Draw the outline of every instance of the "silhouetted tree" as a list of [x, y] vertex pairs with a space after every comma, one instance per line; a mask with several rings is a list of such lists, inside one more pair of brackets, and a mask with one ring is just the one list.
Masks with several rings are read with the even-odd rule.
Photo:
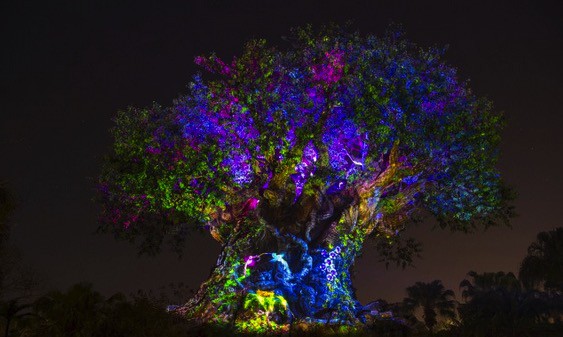
[[72, 286], [67, 292], [55, 291], [51, 291], [36, 301], [34, 311], [38, 319], [35, 331], [41, 334], [54, 337], [73, 336], [95, 336], [103, 321], [103, 313], [104, 299], [101, 294], [93, 290], [91, 284], [81, 283]]
[[530, 245], [528, 249], [528, 254], [523, 260], [520, 266], [519, 272], [519, 276], [525, 286], [531, 289], [544, 289], [563, 293], [563, 227], [559, 227], [551, 231], [539, 233], [535, 242]]
[[438, 318], [441, 317], [452, 320], [456, 318], [456, 302], [454, 299], [454, 292], [444, 287], [440, 280], [435, 280], [429, 283], [418, 282], [406, 289], [408, 297], [403, 300], [403, 306], [413, 312], [418, 309], [421, 310], [424, 323], [428, 330], [432, 331], [438, 322]]
[[467, 275], [471, 278], [463, 280], [460, 284], [460, 288], [462, 288], [462, 298], [466, 301], [473, 299], [476, 295], [501, 289], [512, 291], [521, 289], [520, 281], [517, 279], [513, 273], [495, 272], [488, 272], [481, 274], [471, 270]]
[[461, 282], [460, 287], [463, 288], [462, 295], [466, 302], [459, 307], [459, 313], [463, 323], [462, 330], [469, 336], [481, 337], [506, 336], [537, 336], [542, 324], [548, 323], [550, 315], [553, 311], [554, 299], [549, 294], [536, 291], [527, 291], [523, 289], [520, 282], [513, 273], [496, 272], [479, 274], [473, 271], [467, 274], [471, 277]]
[[4, 336], [8, 336], [14, 323], [19, 323], [21, 319], [29, 315], [31, 298], [40, 287], [41, 283], [41, 279], [36, 271], [23, 264], [21, 257], [17, 249], [11, 245], [9, 240], [10, 226], [10, 218], [16, 206], [15, 197], [9, 190], [4, 182], [0, 182], [0, 315], [3, 319]]
[[154, 337], [166, 336], [167, 337], [186, 337], [188, 331], [185, 320], [178, 316], [167, 313], [161, 303], [143, 293], [138, 293], [129, 299], [122, 294], [116, 294], [107, 300], [104, 307], [104, 320], [100, 327], [97, 335], [101, 337], [139, 336]]
[[14, 298], [4, 302], [0, 302], [0, 317], [4, 317], [4, 336], [6, 337], [10, 336], [10, 330], [12, 323], [21, 319], [27, 316], [31, 315], [30, 309], [31, 305], [27, 303], [22, 302], [22, 298]]
[[33, 310], [33, 315], [24, 328], [20, 331], [23, 336], [34, 337], [44, 336], [57, 337], [79, 336], [84, 337], [117, 337], [130, 336], [159, 337], [163, 336], [170, 337], [186, 336], [188, 332], [185, 320], [176, 315], [169, 315], [163, 307], [152, 299], [140, 293], [130, 298], [120, 293], [114, 295], [107, 299], [93, 289], [91, 284], [81, 283], [72, 286], [66, 292], [56, 291], [50, 292], [36, 301]]
[[[388, 261], [407, 261], [419, 248], [412, 240], [396, 245], [408, 223], [426, 213], [435, 216], [442, 227], [466, 232], [506, 222], [511, 212], [506, 202], [508, 196], [495, 167], [502, 119], [488, 101], [475, 96], [464, 81], [457, 79], [455, 69], [443, 62], [440, 50], [420, 48], [393, 32], [382, 38], [346, 33], [334, 28], [316, 32], [309, 28], [296, 30], [286, 51], [271, 47], [263, 40], [249, 41], [242, 54], [226, 64], [215, 55], [195, 58], [197, 63], [214, 74], [209, 81], [196, 76], [190, 86], [190, 93], [176, 100], [172, 107], [131, 108], [117, 114], [113, 131], [114, 145], [100, 180], [100, 196], [103, 206], [101, 230], [113, 232], [117, 237], [133, 241], [141, 237], [140, 251], [155, 254], [167, 239], [179, 250], [187, 234], [194, 229], [206, 229], [223, 247], [213, 273], [183, 310], [193, 317], [210, 322], [234, 322], [253, 313], [245, 303], [259, 295], [264, 303], [282, 296], [287, 304], [278, 306], [268, 323], [287, 323], [295, 319], [315, 319], [318, 313], [334, 310], [333, 322], [354, 323], [361, 308], [352, 291], [349, 270], [368, 237], [399, 249], [382, 249]], [[256, 328], [263, 318], [255, 315]], [[254, 322], [245, 319], [245, 326]]]

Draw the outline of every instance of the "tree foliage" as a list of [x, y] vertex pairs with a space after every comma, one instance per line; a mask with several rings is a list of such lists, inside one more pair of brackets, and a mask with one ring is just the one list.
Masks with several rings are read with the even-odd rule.
[[[284, 232], [299, 233], [310, 241], [331, 239], [328, 235], [342, 237], [353, 230], [355, 237], [376, 236], [390, 238], [401, 232], [415, 215], [432, 214], [442, 226], [454, 230], [471, 231], [480, 225], [489, 226], [505, 222], [511, 212], [496, 166], [502, 118], [489, 101], [478, 97], [443, 59], [443, 51], [436, 48], [422, 48], [408, 41], [396, 30], [382, 37], [364, 36], [334, 27], [317, 31], [307, 27], [294, 31], [287, 47], [277, 48], [260, 39], [249, 41], [240, 55], [227, 62], [214, 55], [197, 57], [195, 62], [212, 75], [194, 77], [187, 94], [179, 97], [170, 108], [157, 105], [120, 111], [115, 118], [113, 150], [106, 160], [99, 187], [102, 205], [101, 228], [129, 241], [141, 237], [141, 252], [156, 253], [166, 240], [179, 250], [190, 230], [205, 228], [220, 242], [227, 242], [242, 223], [267, 223]], [[314, 230], [311, 208], [318, 224], [326, 214], [326, 228], [337, 222], [341, 231]]]

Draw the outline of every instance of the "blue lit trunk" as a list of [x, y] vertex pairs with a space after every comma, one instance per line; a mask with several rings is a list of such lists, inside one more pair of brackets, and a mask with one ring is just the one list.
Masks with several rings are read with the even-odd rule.
[[355, 297], [350, 276], [350, 269], [354, 262], [358, 245], [339, 245], [311, 243], [291, 233], [280, 234], [278, 230], [270, 226], [266, 226], [262, 231], [237, 235], [223, 245], [223, 250], [209, 279], [201, 287], [196, 295], [186, 306], [189, 316], [204, 322], [214, 322], [233, 323], [248, 330], [261, 330], [260, 324], [279, 326], [299, 321], [324, 323], [353, 324], [358, 322], [357, 316], [361, 308]]

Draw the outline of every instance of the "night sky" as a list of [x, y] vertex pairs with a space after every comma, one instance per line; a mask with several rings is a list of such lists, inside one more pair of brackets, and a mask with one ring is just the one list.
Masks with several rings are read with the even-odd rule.
[[156, 258], [138, 257], [135, 246], [114, 240], [110, 235], [96, 235], [97, 205], [92, 201], [102, 156], [109, 151], [111, 119], [115, 112], [128, 106], [144, 106], [156, 101], [166, 106], [183, 91], [197, 69], [193, 61], [195, 56], [213, 51], [226, 60], [239, 53], [246, 40], [262, 36], [274, 44], [283, 44], [281, 37], [295, 26], [352, 20], [352, 27], [363, 33], [382, 34], [390, 22], [402, 23], [409, 39], [425, 46], [450, 45], [445, 59], [459, 69], [459, 77], [470, 80], [475, 92], [494, 101], [496, 109], [505, 112], [507, 122], [501, 148], [500, 169], [505, 179], [520, 194], [514, 205], [519, 216], [512, 221], [513, 228], [497, 228], [471, 235], [432, 229], [431, 221], [406, 232], [424, 243], [423, 259], [416, 262], [416, 268], [386, 271], [369, 246], [357, 264], [355, 281], [359, 298], [364, 303], [379, 297], [394, 301], [404, 298], [404, 289], [417, 281], [443, 280], [445, 285], [457, 292], [459, 283], [468, 271], [515, 271], [537, 233], [563, 225], [560, 215], [563, 204], [563, 168], [561, 127], [563, 123], [563, 23], [555, 2], [477, 1], [329, 1], [212, 0], [208, 1], [184, 1], [174, 4], [161, 1], [145, 4], [140, 1], [36, 1], [8, 1], [1, 5], [1, 31], [0, 176], [17, 196], [19, 204], [13, 218], [12, 241], [22, 252], [25, 261], [45, 276], [50, 287], [64, 289], [78, 281], [89, 281], [106, 296], [119, 291], [127, 293], [182, 281], [195, 288], [207, 277], [219, 251], [219, 245], [206, 236], [192, 236], [182, 260], [166, 250]]

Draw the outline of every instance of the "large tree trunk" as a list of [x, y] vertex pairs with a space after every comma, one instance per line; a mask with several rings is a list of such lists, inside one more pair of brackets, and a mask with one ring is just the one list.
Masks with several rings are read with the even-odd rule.
[[323, 245], [309, 243], [295, 235], [288, 233], [282, 234], [272, 226], [262, 225], [263, 229], [256, 231], [243, 231], [224, 244], [222, 252], [210, 277], [201, 287], [193, 299], [188, 302], [185, 308], [190, 316], [204, 322], [228, 322], [238, 324], [245, 322], [280, 324], [286, 324], [301, 320], [328, 323], [351, 324], [358, 322], [357, 316], [361, 307], [355, 297], [350, 278], [350, 272], [359, 245], [350, 241], [345, 244], [340, 239], [338, 245], [327, 244]]
[[[256, 208], [258, 199], [250, 199], [236, 211], [232, 209], [219, 211], [210, 233], [224, 245], [212, 274], [195, 295], [182, 309], [191, 317], [203, 322], [218, 322], [235, 324], [245, 331], [265, 326], [277, 327], [297, 321], [325, 323], [353, 324], [362, 319], [363, 309], [355, 297], [350, 276], [350, 270], [366, 236], [370, 234], [377, 222], [372, 220], [379, 197], [377, 187], [347, 187], [343, 180], [328, 188], [311, 189], [298, 198], [273, 184], [261, 196], [260, 207]], [[285, 180], [281, 179], [279, 186], [284, 186]]]

